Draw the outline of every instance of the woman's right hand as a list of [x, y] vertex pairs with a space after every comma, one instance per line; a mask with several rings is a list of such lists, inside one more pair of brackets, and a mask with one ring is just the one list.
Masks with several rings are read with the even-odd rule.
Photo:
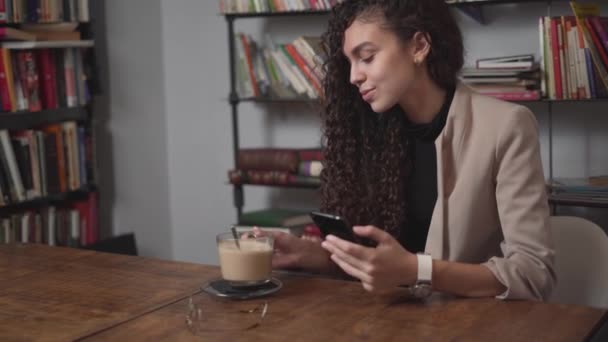
[[272, 235], [274, 239], [274, 251], [272, 263], [273, 268], [283, 269], [296, 268], [308, 271], [328, 273], [337, 270], [335, 263], [331, 260], [328, 252], [322, 248], [320, 239], [309, 239], [299, 238], [291, 234], [280, 232], [272, 232], [264, 231], [256, 227], [253, 230], [255, 236]]

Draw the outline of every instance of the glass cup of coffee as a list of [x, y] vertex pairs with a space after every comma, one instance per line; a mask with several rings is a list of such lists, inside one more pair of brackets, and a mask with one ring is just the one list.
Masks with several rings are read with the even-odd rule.
[[217, 245], [219, 256], [222, 278], [227, 281], [232, 286], [239, 287], [260, 285], [271, 281], [273, 245], [274, 241], [272, 236], [255, 237], [251, 235], [246, 234], [237, 239], [230, 233], [223, 233], [216, 236]]

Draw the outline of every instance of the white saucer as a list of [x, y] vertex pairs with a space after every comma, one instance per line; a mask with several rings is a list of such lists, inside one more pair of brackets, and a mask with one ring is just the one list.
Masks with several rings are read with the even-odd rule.
[[278, 278], [272, 278], [269, 282], [260, 285], [241, 287], [242, 286], [237, 287], [230, 285], [229, 281], [222, 279], [213, 280], [202, 286], [203, 291], [215, 296], [234, 299], [247, 299], [256, 298], [272, 294], [278, 291], [282, 288], [283, 284]]

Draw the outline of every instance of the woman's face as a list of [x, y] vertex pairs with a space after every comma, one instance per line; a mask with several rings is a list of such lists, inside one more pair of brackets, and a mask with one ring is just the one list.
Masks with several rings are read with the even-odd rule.
[[416, 78], [416, 65], [414, 61], [416, 50], [411, 43], [406, 44], [402, 43], [395, 33], [381, 27], [382, 19], [361, 21], [356, 19], [345, 32], [343, 50], [345, 55], [351, 63], [350, 82], [357, 87], [364, 101], [368, 102], [376, 113], [386, 112], [403, 99], [411, 88]]

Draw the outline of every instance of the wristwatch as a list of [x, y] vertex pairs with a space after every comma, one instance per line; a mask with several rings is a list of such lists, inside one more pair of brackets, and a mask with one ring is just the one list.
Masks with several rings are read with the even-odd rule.
[[418, 266], [417, 279], [416, 284], [410, 287], [411, 293], [414, 297], [422, 299], [428, 297], [432, 292], [432, 265], [433, 263], [431, 255], [419, 253], [417, 256], [417, 262]]

